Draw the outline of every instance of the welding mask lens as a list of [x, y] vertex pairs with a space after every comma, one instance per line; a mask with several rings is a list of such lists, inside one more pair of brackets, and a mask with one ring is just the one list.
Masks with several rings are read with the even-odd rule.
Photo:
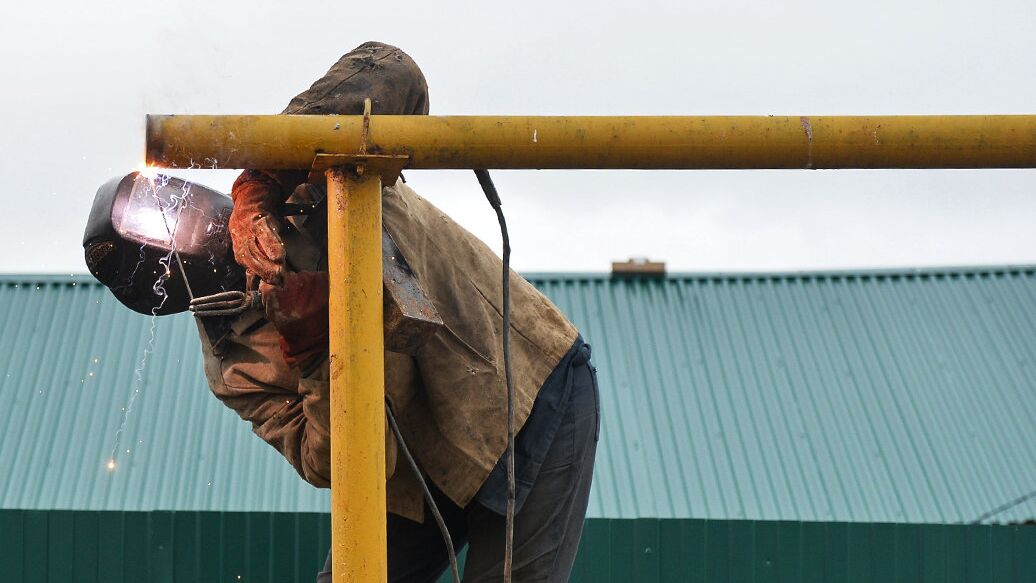
[[228, 197], [212, 190], [178, 179], [159, 176], [152, 180], [138, 175], [127, 192], [117, 198], [112, 214], [112, 223], [119, 235], [126, 240], [168, 252], [175, 248], [181, 256], [204, 257], [224, 256], [229, 246], [227, 223], [231, 208]]

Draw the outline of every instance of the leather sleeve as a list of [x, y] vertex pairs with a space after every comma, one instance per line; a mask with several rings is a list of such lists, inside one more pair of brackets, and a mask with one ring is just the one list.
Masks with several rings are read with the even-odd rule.
[[[206, 336], [202, 334], [205, 371], [211, 390], [218, 399], [252, 425], [253, 432], [280, 452], [304, 480], [317, 487], [330, 487], [330, 387], [327, 360], [311, 376], [304, 377], [284, 362], [277, 332], [270, 323], [263, 321], [257, 327], [239, 334], [233, 332], [221, 342], [219, 356], [213, 352]], [[386, 432], [386, 470], [388, 478], [393, 474], [396, 458], [396, 442], [390, 432]]]
[[259, 285], [263, 295], [267, 320], [273, 323], [280, 335], [280, 343], [285, 361], [289, 366], [298, 367], [327, 351], [329, 339], [328, 323], [329, 319], [329, 281], [327, 271], [319, 272], [285, 272], [282, 286], [273, 286], [263, 283]]
[[236, 412], [242, 419], [250, 422], [255, 433], [279, 451], [306, 481], [318, 487], [329, 487], [330, 481], [329, 392], [327, 383], [303, 381], [297, 370], [289, 367], [283, 360], [278, 334], [272, 324], [261, 320], [255, 328], [239, 333], [233, 332], [221, 342], [219, 355], [213, 354], [203, 338], [206, 376], [213, 394], [224, 404]]
[[308, 172], [303, 170], [255, 170], [249, 169], [243, 171], [234, 182], [231, 191], [231, 197], [236, 201], [236, 193], [245, 186], [259, 185], [274, 189], [278, 192], [276, 197], [279, 202], [284, 202], [292, 194], [296, 187], [306, 181]]

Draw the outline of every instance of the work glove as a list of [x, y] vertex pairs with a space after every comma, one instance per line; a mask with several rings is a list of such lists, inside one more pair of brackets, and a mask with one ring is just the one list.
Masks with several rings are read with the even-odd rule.
[[251, 275], [257, 276], [266, 283], [276, 285], [281, 282], [285, 263], [285, 249], [280, 234], [284, 223], [277, 212], [285, 198], [279, 184], [260, 172], [247, 170], [241, 174], [232, 187], [231, 195], [234, 203], [228, 226], [232, 241], [236, 261]]
[[327, 349], [329, 333], [328, 328], [329, 317], [328, 312], [329, 284], [328, 272], [283, 272], [280, 286], [262, 282], [259, 287], [263, 300], [266, 317], [276, 328], [280, 336], [280, 345], [286, 362], [291, 366], [300, 366], [313, 356], [323, 353]]

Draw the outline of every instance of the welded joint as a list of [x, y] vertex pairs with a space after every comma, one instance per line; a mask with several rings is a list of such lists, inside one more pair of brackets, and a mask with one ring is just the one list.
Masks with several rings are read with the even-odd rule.
[[384, 154], [348, 154], [320, 153], [315, 156], [311, 168], [311, 173], [323, 173], [332, 168], [343, 167], [355, 172], [359, 177], [371, 172], [377, 173], [381, 178], [383, 186], [390, 186], [396, 183], [403, 169], [409, 166], [411, 159], [409, 155]]
[[383, 185], [389, 186], [395, 184], [404, 168], [410, 164], [411, 156], [402, 154], [369, 154], [372, 102], [370, 98], [365, 98], [364, 103], [363, 119], [358, 154], [317, 153], [310, 168], [311, 175], [315, 173], [324, 173], [331, 168], [340, 167], [345, 168], [353, 172], [358, 176], [364, 176], [368, 171], [375, 172], [380, 176]]
[[[361, 155], [368, 153], [368, 144], [370, 136], [370, 129], [372, 105], [371, 98], [364, 98], [363, 122], [362, 120], [361, 140], [359, 152]], [[362, 176], [362, 170], [357, 173]]]

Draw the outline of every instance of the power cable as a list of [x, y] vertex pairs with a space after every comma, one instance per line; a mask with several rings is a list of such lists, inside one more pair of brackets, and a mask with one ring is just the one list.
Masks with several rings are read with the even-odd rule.
[[507, 448], [506, 453], [507, 485], [507, 497], [505, 527], [505, 543], [503, 573], [504, 583], [511, 583], [512, 577], [514, 520], [515, 516], [516, 494], [514, 457], [515, 421], [514, 416], [515, 402], [510, 353], [510, 296], [509, 281], [510, 269], [509, 265], [511, 252], [507, 227], [501, 200], [487, 169], [475, 169], [474, 172], [485, 195], [496, 214], [501, 232], [503, 253], [502, 258], [503, 306], [502, 310], [503, 326], [502, 340], [507, 396]]
[[969, 523], [975, 525], [1017, 506], [1031, 499], [1036, 498], [1036, 491], [1032, 491], [983, 514]]
[[390, 427], [395, 436], [402, 451], [422, 490], [425, 499], [444, 539], [449, 559], [453, 579], [455, 583], [460, 583], [459, 567], [451, 536], [428, 486], [415, 460], [409, 450], [393, 415], [388, 401], [386, 398], [386, 416]]
[[[500, 227], [503, 246], [502, 264], [503, 304], [502, 312], [503, 326], [502, 342], [507, 394], [507, 449], [505, 454], [507, 474], [507, 496], [505, 526], [504, 583], [512, 583], [513, 539], [516, 493], [514, 458], [514, 393], [510, 352], [510, 291], [509, 287], [510, 263], [510, 245], [508, 232], [500, 198], [487, 169], [473, 170], [486, 197], [496, 214]], [[408, 448], [387, 401], [386, 414], [389, 425], [403, 453], [421, 488], [425, 499], [443, 537], [449, 559], [452, 577], [455, 583], [460, 583], [459, 567], [452, 538], [430, 490], [418, 465]]]

